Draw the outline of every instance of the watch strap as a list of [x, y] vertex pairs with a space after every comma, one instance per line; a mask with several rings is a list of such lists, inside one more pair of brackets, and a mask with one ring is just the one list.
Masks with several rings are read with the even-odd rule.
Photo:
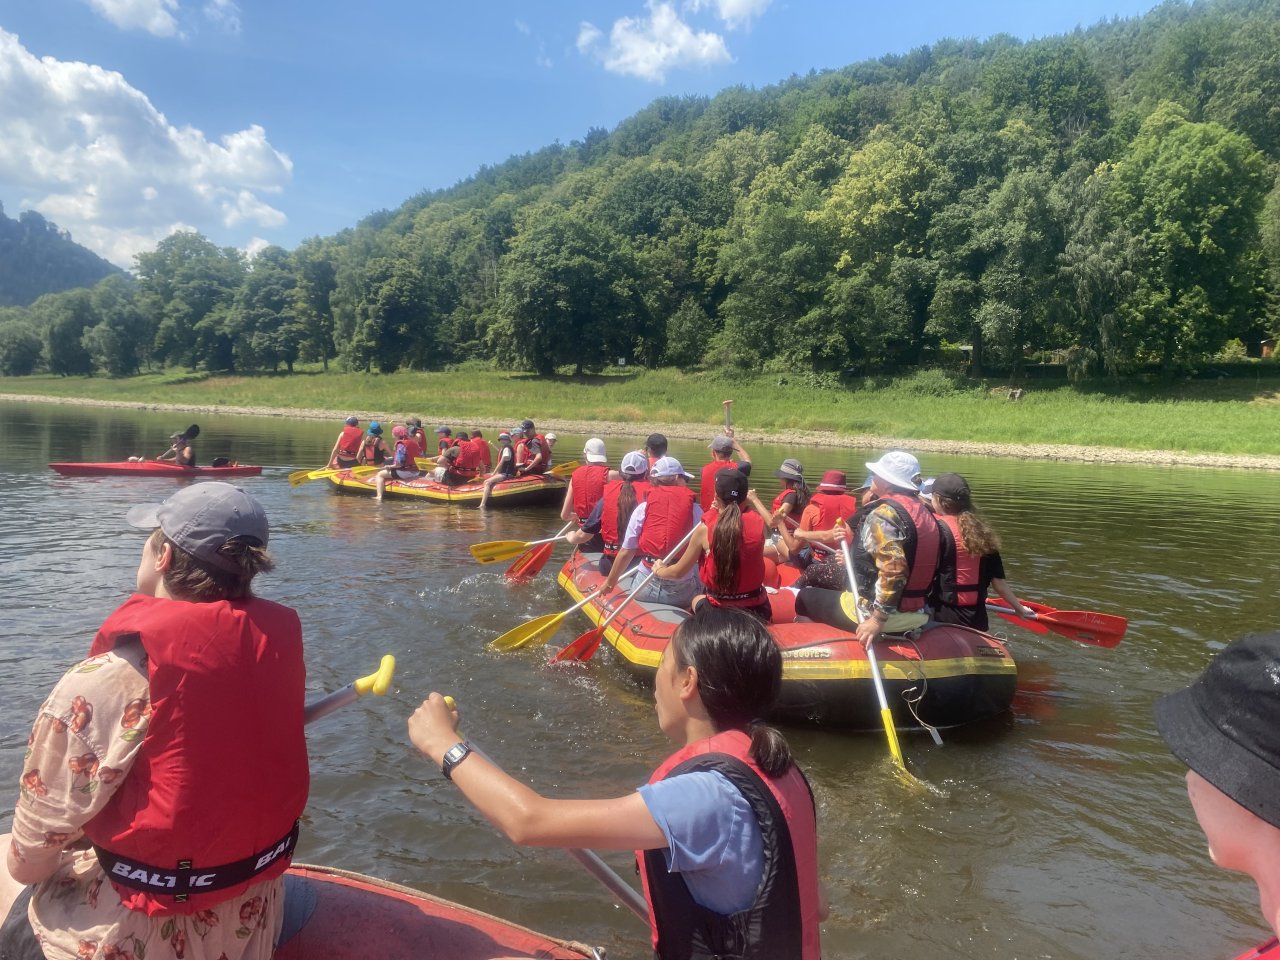
[[463, 740], [453, 746], [444, 754], [441, 767], [442, 772], [446, 779], [452, 780], [452, 770], [474, 751], [469, 741]]

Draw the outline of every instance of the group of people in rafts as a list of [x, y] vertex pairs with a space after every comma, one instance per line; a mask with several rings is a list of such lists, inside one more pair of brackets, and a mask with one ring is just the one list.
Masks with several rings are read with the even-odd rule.
[[[729, 430], [710, 443], [711, 458], [696, 479], [668, 451], [664, 435], [651, 434], [643, 450], [627, 453], [616, 470], [609, 467], [604, 440], [592, 437], [583, 448], [585, 463], [572, 474], [560, 517], [579, 524], [567, 537], [585, 551], [601, 553], [602, 597], [617, 589], [634, 566], [638, 582], [653, 574], [635, 593], [638, 600], [695, 608], [702, 603], [743, 609], [767, 622], [773, 617], [769, 589], [792, 589], [797, 614], [855, 632], [865, 644], [879, 636], [894, 613], [930, 611], [934, 620], [987, 629], [987, 594], [994, 590], [1020, 617], [1028, 614], [1006, 582], [997, 534], [975, 509], [968, 482], [954, 472], [923, 481], [917, 458], [903, 451], [891, 451], [866, 466], [870, 473], [864, 486], [850, 492], [844, 472], [829, 469], [811, 493], [798, 460], [785, 459], [775, 473], [784, 486], [768, 508], [750, 486], [751, 458]], [[862, 605], [856, 610], [839, 546], [849, 537]]]
[[532, 420], [526, 419], [509, 431], [500, 431], [496, 448], [485, 439], [481, 430], [459, 430], [456, 436], [449, 426], [436, 426], [435, 456], [428, 455], [428, 439], [421, 418], [414, 417], [392, 427], [392, 445], [385, 442], [383, 425], [377, 420], [370, 421], [367, 431], [362, 428], [357, 416], [349, 416], [331, 451], [328, 466], [335, 469], [349, 469], [361, 466], [383, 466], [375, 476], [375, 499], [382, 500], [387, 482], [416, 480], [428, 472], [433, 482], [456, 486], [483, 481], [483, 495], [480, 506], [485, 507], [493, 487], [506, 480], [545, 473], [552, 465], [552, 452], [557, 438], [555, 433], [540, 433]]

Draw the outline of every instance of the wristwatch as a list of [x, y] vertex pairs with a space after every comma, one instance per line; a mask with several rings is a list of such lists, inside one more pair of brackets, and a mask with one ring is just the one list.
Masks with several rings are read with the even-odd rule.
[[452, 772], [455, 767], [466, 759], [473, 751], [472, 745], [468, 741], [464, 740], [449, 748], [444, 754], [441, 767], [442, 772], [446, 779], [452, 780]]

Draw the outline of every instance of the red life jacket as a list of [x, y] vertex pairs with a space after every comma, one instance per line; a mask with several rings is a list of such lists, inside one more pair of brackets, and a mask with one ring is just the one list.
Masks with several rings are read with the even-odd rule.
[[486, 474], [492, 470], [492, 456], [489, 444], [483, 437], [476, 437], [471, 439], [470, 443], [474, 446], [477, 451], [480, 462]]
[[[831, 530], [835, 525], [837, 518], [842, 519], [847, 523], [858, 509], [857, 498], [847, 493], [829, 493], [819, 492], [813, 494], [809, 501], [809, 506], [818, 506], [818, 516], [810, 530]], [[838, 539], [823, 541], [829, 546], [838, 546]]]
[[366, 436], [362, 452], [366, 463], [376, 465], [382, 465], [386, 459], [383, 446], [379, 444], [381, 438], [371, 435]]
[[685, 486], [661, 485], [652, 485], [646, 500], [646, 510], [644, 522], [639, 536], [638, 551], [648, 561], [663, 560], [684, 537], [694, 525], [693, 514], [696, 498], [694, 492]]
[[467, 478], [474, 478], [480, 474], [482, 468], [479, 452], [470, 440], [458, 442], [459, 454], [451, 468], [451, 472]]
[[651, 776], [650, 783], [685, 773], [714, 770], [727, 778], [749, 802], [759, 824], [764, 850], [764, 874], [755, 903], [738, 914], [725, 917], [695, 903], [681, 875], [668, 870], [662, 849], [636, 852], [644, 894], [651, 910], [653, 949], [658, 960], [687, 960], [732, 957], [738, 960], [817, 960], [821, 959], [816, 817], [812, 792], [802, 772], [794, 765], [781, 778], [770, 779], [749, 756], [750, 737], [741, 730], [729, 730], [690, 745], [672, 754]]
[[339, 439], [335, 456], [353, 460], [358, 456], [362, 439], [364, 434], [360, 427], [347, 425], [343, 429]]
[[516, 443], [514, 447], [516, 468], [521, 468], [530, 458], [528, 443], [527, 439], [522, 439]]
[[776, 512], [782, 505], [786, 497], [794, 491], [788, 488], [783, 488], [774, 499], [771, 505], [771, 511]]
[[958, 516], [941, 514], [936, 517], [943, 526], [942, 534], [943, 544], [939, 574], [939, 602], [946, 606], [960, 608], [976, 608], [985, 600], [981, 595], [981, 557], [970, 553], [964, 545], [960, 529]]
[[[300, 621], [294, 610], [260, 598], [204, 603], [194, 603], [134, 595], [111, 614], [96, 635], [89, 654], [103, 654], [118, 643], [138, 638], [147, 654], [151, 719], [134, 763], [105, 807], [84, 828], [124, 905], [151, 915], [190, 914], [232, 898], [250, 886], [280, 875], [288, 865], [310, 785], [303, 722], [305, 672]], [[216, 886], [238, 874], [249, 874], [230, 886]], [[217, 892], [195, 892], [212, 884]]]
[[570, 480], [573, 490], [573, 506], [580, 523], [589, 517], [595, 505], [602, 499], [610, 467], [606, 464], [588, 463], [574, 471]]
[[409, 438], [396, 440], [392, 461], [393, 469], [417, 472], [416, 458], [418, 451], [417, 442]]
[[646, 501], [651, 485], [645, 480], [628, 481], [620, 479], [607, 482], [603, 491], [603, 503], [601, 517], [600, 535], [603, 542], [603, 555], [609, 557], [616, 557], [621, 547], [621, 543], [625, 535], [625, 529], [620, 527], [618, 506], [623, 484], [630, 482], [633, 486], [636, 498], [636, 506]]
[[698, 502], [704, 511], [709, 509], [715, 497], [715, 476], [720, 470], [737, 467], [735, 461], [729, 460], [714, 460], [702, 468], [701, 472]]
[[437, 456], [455, 444], [455, 441], [451, 437], [440, 435], [437, 444], [438, 452]]
[[421, 456], [425, 456], [428, 448], [428, 443], [425, 431], [422, 428], [414, 427], [410, 429], [410, 437], [417, 443]]
[[738, 550], [739, 562], [736, 578], [728, 591], [721, 593], [715, 590], [716, 567], [712, 549], [715, 527], [719, 517], [718, 511], [714, 509], [704, 514], [703, 520], [708, 532], [708, 546], [700, 562], [699, 576], [707, 596], [716, 606], [757, 606], [765, 596], [763, 584], [765, 571], [763, 550], [766, 542], [766, 532], [763, 518], [753, 510], [742, 511], [742, 536]]
[[[551, 465], [551, 447], [543, 434], [535, 434], [532, 440], [537, 442], [542, 458], [536, 467], [525, 472], [536, 474], [545, 474]], [[530, 443], [525, 443], [525, 463], [532, 461], [533, 455], [530, 449]]]
[[1274, 937], [1264, 943], [1240, 955], [1236, 960], [1262, 960], [1262, 958], [1271, 958], [1280, 957], [1280, 942]]
[[[896, 512], [904, 534], [904, 552], [909, 569], [908, 580], [904, 588], [898, 608], [902, 613], [922, 610], [936, 599], [936, 580], [941, 561], [942, 537], [938, 520], [916, 495], [891, 491], [863, 509], [851, 525], [855, 531], [855, 543], [859, 529], [870, 511], [883, 504], [891, 506]], [[878, 573], [873, 558], [861, 550], [854, 550], [854, 565], [860, 589], [865, 597], [872, 597]]]

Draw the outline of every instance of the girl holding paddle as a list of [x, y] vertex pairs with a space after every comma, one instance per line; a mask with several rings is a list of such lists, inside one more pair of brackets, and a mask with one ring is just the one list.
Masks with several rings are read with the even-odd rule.
[[812, 794], [780, 733], [758, 719], [768, 713], [781, 688], [781, 654], [757, 618], [704, 603], [673, 635], [655, 676], [655, 701], [659, 726], [677, 748], [638, 791], [615, 799], [575, 800], [545, 798], [472, 749], [458, 731], [459, 714], [434, 692], [408, 720], [410, 741], [459, 787], [470, 802], [515, 843], [533, 846], [635, 850], [652, 923], [653, 945], [658, 958], [698, 956], [819, 960], [819, 925], [826, 912], [818, 878], [816, 818]]

